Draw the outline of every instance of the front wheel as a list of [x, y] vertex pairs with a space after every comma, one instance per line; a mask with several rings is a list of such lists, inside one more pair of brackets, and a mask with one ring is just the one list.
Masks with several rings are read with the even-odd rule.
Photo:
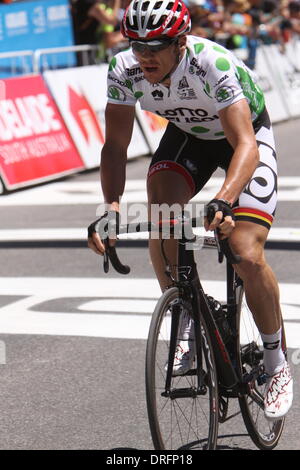
[[206, 393], [202, 394], [194, 393], [197, 389], [197, 380], [196, 369], [192, 369], [184, 375], [172, 377], [170, 390], [174, 393], [168, 395], [165, 391], [167, 369], [166, 365], [168, 359], [172, 318], [172, 307], [181, 303], [185, 308], [185, 312], [190, 311], [191, 305], [180, 297], [178, 289], [174, 287], [167, 290], [159, 300], [153, 315], [149, 332], [146, 355], [146, 392], [148, 415], [154, 448], [158, 450], [195, 450], [216, 449], [218, 426], [218, 391], [215, 362], [212, 348], [206, 325], [202, 322], [201, 326], [202, 336], [202, 373], [205, 378]]
[[246, 301], [243, 286], [237, 287], [237, 302], [238, 306], [237, 313], [237, 319], [239, 338], [238, 350], [240, 351], [239, 360], [239, 364], [241, 375], [250, 374], [261, 369], [261, 373], [255, 374], [255, 378], [249, 381], [248, 386], [248, 393], [239, 398], [239, 402], [244, 422], [250, 437], [254, 443], [259, 449], [268, 450], [275, 448], [279, 441], [284, 425], [284, 418], [277, 421], [272, 422], [266, 419], [264, 414], [265, 376], [263, 366], [263, 349], [262, 340]]

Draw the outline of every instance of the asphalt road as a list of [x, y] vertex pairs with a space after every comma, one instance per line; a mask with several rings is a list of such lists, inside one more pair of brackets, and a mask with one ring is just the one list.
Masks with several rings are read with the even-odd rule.
[[[120, 256], [133, 268], [130, 276], [126, 278], [112, 272], [104, 276], [98, 257], [84, 247], [46, 247], [38, 243], [34, 246], [0, 245], [0, 449], [107, 449], [118, 448], [153, 449], [147, 420], [144, 381], [145, 338], [131, 338], [120, 332], [121, 316], [131, 308], [139, 314], [139, 302], [149, 297], [153, 301], [159, 295], [146, 247], [120, 248]], [[17, 230], [19, 234], [22, 229], [62, 229], [86, 227], [95, 217], [97, 203], [98, 173], [94, 171], [66, 178], [58, 183], [41, 186], [38, 191], [24, 190], [9, 196], [0, 196], [1, 230]], [[278, 150], [280, 175], [284, 182], [274, 227], [300, 228], [299, 206], [300, 170], [299, 150], [300, 142], [300, 119], [274, 126]], [[282, 288], [283, 309], [291, 336], [300, 326], [300, 253], [296, 250], [268, 250], [267, 255]], [[299, 399], [300, 361], [300, 335], [294, 337], [289, 351], [295, 382], [295, 394], [293, 410], [287, 417], [286, 424], [278, 449], [300, 449], [300, 403]], [[255, 449], [239, 416], [220, 426], [219, 448], [232, 450], [239, 449]], [[203, 250], [198, 254], [201, 277], [208, 281], [221, 281], [224, 267], [217, 265], [210, 251]], [[127, 172], [129, 180], [140, 181], [145, 177], [149, 158], [129, 162]], [[26, 203], [26, 199], [31, 193], [35, 196]], [[232, 402], [231, 409], [234, 413], [236, 404]]]

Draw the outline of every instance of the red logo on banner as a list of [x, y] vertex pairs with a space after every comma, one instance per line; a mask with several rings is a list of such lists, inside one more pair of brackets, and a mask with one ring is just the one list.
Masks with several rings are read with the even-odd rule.
[[5, 80], [5, 96], [0, 96], [0, 167], [1, 175], [7, 188], [15, 188], [38, 181], [44, 180], [77, 169], [85, 167], [74, 145], [55, 104], [41, 76], [34, 76], [9, 79]]
[[70, 86], [68, 86], [69, 102], [70, 110], [82, 133], [87, 143], [89, 143], [90, 138], [94, 137], [102, 143], [103, 145], [104, 141], [104, 137], [96, 115], [93, 109], [87, 100], [84, 95], [78, 93]]

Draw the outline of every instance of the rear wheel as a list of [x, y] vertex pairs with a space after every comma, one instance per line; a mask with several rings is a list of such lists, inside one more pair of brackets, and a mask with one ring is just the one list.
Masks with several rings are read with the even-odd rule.
[[218, 390], [215, 363], [212, 348], [205, 324], [201, 326], [203, 347], [202, 370], [205, 386], [201, 394], [197, 394], [197, 381], [196, 368], [181, 376], [172, 376], [170, 393], [166, 393], [166, 379], [167, 369], [166, 364], [168, 359], [172, 316], [172, 308], [176, 305], [185, 304], [185, 309], [188, 303], [180, 298], [178, 289], [174, 287], [167, 290], [159, 300], [153, 315], [148, 338], [146, 357], [146, 391], [148, 415], [153, 442], [155, 449], [160, 450], [166, 449], [171, 450], [186, 449], [195, 450], [216, 449], [218, 426]]
[[259, 449], [266, 450], [275, 448], [281, 436], [284, 425], [284, 418], [273, 422], [266, 419], [264, 413], [264, 398], [266, 385], [265, 380], [266, 379], [263, 366], [263, 349], [262, 340], [246, 301], [243, 287], [241, 285], [237, 290], [238, 309], [237, 314], [239, 337], [239, 348], [240, 352], [239, 365], [242, 374], [249, 374], [249, 380], [253, 372], [255, 376], [248, 384], [248, 393], [240, 398], [239, 402], [243, 418], [248, 432], [252, 440]]

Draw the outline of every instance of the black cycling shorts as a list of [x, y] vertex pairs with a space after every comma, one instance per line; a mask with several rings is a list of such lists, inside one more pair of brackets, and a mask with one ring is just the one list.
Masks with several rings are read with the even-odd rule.
[[[181, 130], [172, 123], [169, 123], [151, 162], [148, 174], [148, 178], [161, 171], [170, 170], [179, 173], [185, 178], [191, 189], [193, 196], [201, 190], [218, 167], [227, 171], [233, 154], [233, 150], [227, 139], [213, 140], [202, 140]], [[257, 223], [270, 229], [275, 213], [277, 198], [277, 167], [275, 146], [272, 128], [268, 114], [265, 109], [253, 124], [260, 156], [260, 161], [251, 179], [234, 205], [234, 212], [237, 220], [245, 220]]]

